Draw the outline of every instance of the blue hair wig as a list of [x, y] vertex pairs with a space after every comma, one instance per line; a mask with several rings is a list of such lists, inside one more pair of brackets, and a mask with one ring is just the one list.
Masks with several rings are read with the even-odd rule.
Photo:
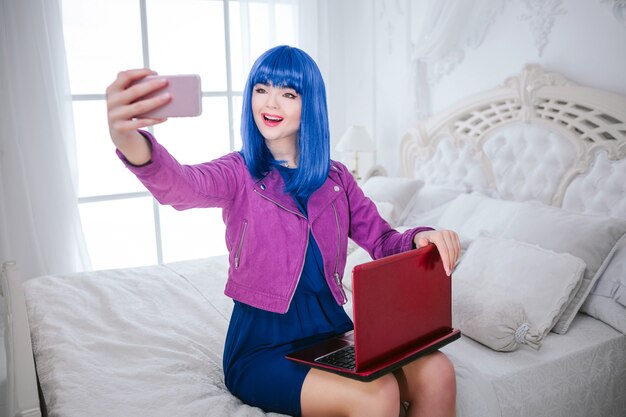
[[286, 191], [301, 197], [308, 197], [325, 182], [330, 166], [330, 138], [325, 86], [318, 66], [308, 54], [298, 48], [287, 46], [277, 46], [267, 51], [258, 58], [251, 69], [243, 94], [242, 121], [241, 120], [242, 151], [247, 167], [253, 177], [260, 178], [267, 174], [276, 163], [255, 123], [251, 104], [253, 88], [258, 83], [284, 88], [293, 88], [302, 98], [301, 120], [298, 135], [298, 172], [287, 181]]

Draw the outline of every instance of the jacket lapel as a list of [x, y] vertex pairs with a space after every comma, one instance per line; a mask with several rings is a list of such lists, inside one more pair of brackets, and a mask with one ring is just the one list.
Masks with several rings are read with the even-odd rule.
[[253, 186], [254, 192], [282, 208], [301, 216], [303, 216], [292, 197], [288, 194], [284, 194], [285, 184], [281, 175], [276, 169], [272, 169], [265, 177], [255, 182]]
[[[288, 194], [284, 193], [285, 184], [280, 174], [277, 170], [273, 169], [263, 178], [255, 182], [253, 186], [255, 193], [284, 209], [298, 215], [303, 216], [292, 197]], [[332, 165], [330, 171], [325, 183], [311, 195], [308, 201], [307, 207], [309, 222], [314, 222], [328, 206], [345, 192], [342, 183], [338, 180], [337, 175]]]
[[331, 166], [328, 178], [320, 188], [313, 193], [309, 199], [308, 206], [309, 221], [311, 222], [315, 221], [328, 206], [334, 201], [342, 195], [346, 193], [346, 191], [340, 181], [336, 180], [336, 175], [334, 172], [334, 168]]

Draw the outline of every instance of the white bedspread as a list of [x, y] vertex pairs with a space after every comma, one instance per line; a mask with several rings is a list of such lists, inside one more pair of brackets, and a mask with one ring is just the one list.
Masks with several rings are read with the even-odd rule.
[[589, 316], [578, 313], [566, 335], [548, 334], [540, 350], [535, 351], [525, 345], [515, 352], [498, 352], [491, 350], [464, 336], [458, 341], [441, 349], [453, 360], [457, 371], [458, 395], [457, 412], [458, 417], [517, 417], [521, 416], [546, 417], [626, 417], [626, 336], [607, 325]]
[[[38, 374], [50, 416], [76, 417], [97, 416], [265, 416], [261, 410], [244, 405], [226, 390], [221, 369], [223, 344], [228, 322], [228, 306], [233, 302], [222, 294], [223, 281], [226, 271], [226, 258], [214, 258], [191, 266], [193, 279], [208, 300], [174, 270], [164, 266], [101, 272], [62, 277], [42, 277], [24, 284]], [[188, 267], [181, 265], [179, 271], [187, 271]]]
[[[37, 278], [24, 284], [38, 374], [50, 416], [264, 416], [261, 410], [243, 404], [229, 393], [224, 384], [221, 366], [223, 344], [233, 302], [223, 294], [227, 266], [226, 256], [151, 267], [62, 276]], [[458, 390], [457, 413], [458, 417], [525, 416], [623, 416], [626, 408], [626, 336], [590, 317], [579, 315], [567, 335], [549, 334], [540, 352], [525, 348], [509, 353], [494, 352], [464, 337], [443, 349], [456, 366]], [[605, 392], [609, 384], [622, 392]], [[607, 369], [607, 363], [622, 364]]]

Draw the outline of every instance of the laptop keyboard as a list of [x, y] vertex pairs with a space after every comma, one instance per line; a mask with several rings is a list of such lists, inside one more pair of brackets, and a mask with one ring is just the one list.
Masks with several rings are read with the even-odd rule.
[[356, 369], [355, 352], [354, 345], [351, 345], [316, 359], [314, 360], [320, 363], [342, 368], [352, 370]]

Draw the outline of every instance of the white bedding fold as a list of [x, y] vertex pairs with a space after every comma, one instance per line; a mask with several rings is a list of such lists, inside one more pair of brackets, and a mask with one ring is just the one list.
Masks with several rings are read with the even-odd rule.
[[[50, 416], [76, 417], [93, 416], [224, 416], [228, 415], [263, 416], [261, 410], [246, 406], [229, 394], [224, 385], [221, 367], [223, 344], [228, 322], [224, 314], [215, 314], [220, 310], [176, 272], [164, 266], [101, 272], [62, 277], [44, 277], [29, 281], [24, 285], [38, 374]], [[223, 269], [223, 258], [204, 262], [204, 271]], [[197, 284], [212, 282], [223, 288], [223, 278], [206, 275]], [[217, 295], [231, 303], [220, 291]]]

